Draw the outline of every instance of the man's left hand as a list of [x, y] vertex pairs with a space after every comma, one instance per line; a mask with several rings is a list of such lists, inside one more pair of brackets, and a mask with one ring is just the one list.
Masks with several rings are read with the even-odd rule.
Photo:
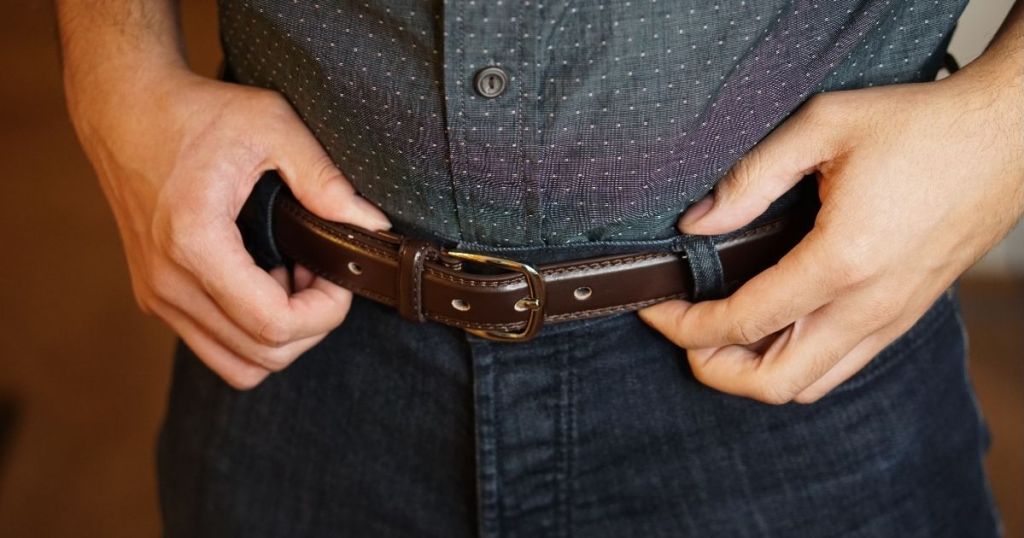
[[718, 390], [775, 404], [816, 401], [869, 363], [883, 348], [909, 329], [960, 274], [1005, 236], [1024, 211], [1024, 101], [1019, 86], [968, 69], [941, 81], [818, 94], [742, 159], [705, 199], [690, 207], [678, 225], [684, 233], [707, 235], [726, 233], [746, 225], [807, 174], [817, 172], [822, 206], [812, 231], [776, 265], [752, 279], [727, 299], [694, 303], [674, 300], [640, 310], [641, 318], [686, 351], [696, 379]]

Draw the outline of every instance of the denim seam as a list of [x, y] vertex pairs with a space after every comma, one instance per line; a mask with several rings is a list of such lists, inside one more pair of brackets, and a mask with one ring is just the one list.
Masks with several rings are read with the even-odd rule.
[[567, 351], [563, 355], [564, 359], [563, 374], [565, 389], [565, 400], [563, 426], [563, 439], [564, 443], [563, 452], [563, 462], [564, 462], [561, 506], [562, 536], [567, 537], [572, 535], [572, 480], [575, 463], [575, 450], [577, 445], [576, 426], [576, 391], [574, 371]]
[[559, 372], [556, 378], [558, 398], [556, 407], [557, 413], [554, 420], [555, 437], [554, 442], [555, 453], [554, 490], [553, 522], [555, 536], [565, 537], [564, 514], [566, 499], [567, 466], [566, 453], [568, 449], [566, 435], [566, 417], [568, 402], [567, 389], [565, 375], [568, 364], [566, 353], [559, 352]]
[[497, 455], [498, 433], [494, 413], [494, 392], [495, 364], [490, 350], [485, 346], [482, 353], [478, 353], [476, 349], [471, 348], [473, 357], [474, 371], [474, 382], [476, 411], [477, 477], [479, 531], [482, 537], [499, 537], [501, 533], [501, 506], [499, 500], [499, 478], [497, 470]]

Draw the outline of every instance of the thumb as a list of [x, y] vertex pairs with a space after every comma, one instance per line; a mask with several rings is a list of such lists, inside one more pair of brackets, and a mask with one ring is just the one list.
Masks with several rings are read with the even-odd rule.
[[276, 137], [274, 150], [276, 154], [275, 160], [279, 174], [301, 204], [313, 213], [326, 220], [349, 223], [372, 230], [386, 230], [391, 226], [387, 216], [371, 202], [357, 194], [354, 187], [335, 165], [330, 157], [306, 126], [296, 117], [294, 129], [279, 129], [282, 134]]
[[813, 107], [805, 106], [764, 139], [742, 158], [716, 186], [710, 194], [686, 210], [677, 226], [682, 233], [701, 235], [714, 235], [734, 231], [749, 223], [764, 212], [770, 204], [798, 183], [803, 177], [817, 169], [820, 164], [832, 158], [838, 150], [836, 125], [821, 121]]

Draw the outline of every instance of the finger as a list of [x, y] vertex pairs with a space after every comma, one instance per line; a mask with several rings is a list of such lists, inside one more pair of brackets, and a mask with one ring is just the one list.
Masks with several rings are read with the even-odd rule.
[[390, 222], [384, 213], [371, 202], [357, 194], [354, 187], [343, 175], [306, 125], [296, 115], [288, 115], [288, 124], [276, 130], [272, 138], [279, 173], [301, 204], [315, 214], [327, 220], [351, 223], [371, 230], [385, 230], [390, 228]]
[[851, 330], [851, 325], [840, 320], [844, 317], [833, 308], [825, 308], [799, 321], [782, 332], [761, 355], [744, 346], [732, 345], [719, 348], [709, 355], [699, 351], [688, 354], [695, 377], [703, 383], [726, 393], [752, 398], [766, 403], [781, 404], [793, 401], [797, 396], [824, 376], [844, 357], [848, 355], [865, 337], [862, 331]]
[[[825, 396], [838, 386], [851, 378], [861, 370], [889, 345], [912, 327], [914, 322], [908, 321], [891, 323], [874, 332], [861, 342], [824, 375], [796, 396], [794, 400], [800, 403], [812, 403]], [[907, 319], [917, 320], [920, 315], [914, 316], [908, 316]]]
[[787, 403], [823, 377], [864, 340], [878, 329], [870, 323], [871, 316], [851, 310], [849, 303], [836, 301], [796, 322], [792, 327], [790, 336], [784, 344], [770, 348], [764, 355], [759, 373], [747, 381], [754, 390], [760, 390], [763, 401], [774, 403]]
[[[275, 278], [257, 266], [244, 248], [237, 227], [207, 231], [214, 236], [210, 241], [194, 243], [200, 251], [198, 255], [190, 256], [193, 260], [202, 260], [200, 268], [195, 261], [185, 268], [198, 277], [203, 287], [231, 320], [260, 342], [272, 346], [283, 346], [295, 341], [325, 333], [337, 327], [344, 319], [351, 301], [351, 293], [341, 287], [322, 283], [289, 295]], [[206, 245], [217, 245], [213, 249]]]
[[881, 331], [870, 336], [860, 343], [844, 357], [829, 371], [794, 397], [794, 401], [806, 404], [816, 402], [861, 370], [881, 352], [892, 339]]
[[748, 152], [714, 188], [713, 192], [687, 210], [679, 221], [678, 227], [683, 233], [705, 235], [721, 234], [741, 228], [763, 213], [769, 205], [824, 162], [835, 156], [839, 148], [838, 130], [834, 125], [821, 121], [819, 107], [809, 103]]
[[292, 285], [287, 268], [281, 266], [272, 268], [268, 271], [272, 278], [289, 294], [292, 292]]
[[[190, 281], [188, 276], [183, 273], [180, 278], [180, 282], [174, 289], [164, 293], [163, 302], [185, 314], [194, 322], [203, 327], [205, 332], [236, 355], [273, 371], [279, 371], [291, 364], [300, 355], [320, 342], [327, 334], [323, 333], [299, 339], [281, 346], [273, 346], [257, 341], [231, 320], [197, 283]], [[284, 268], [279, 268], [275, 278], [288, 278]]]
[[299, 290], [305, 289], [312, 285], [316, 275], [300, 264], [296, 264], [293, 271], [293, 281], [294, 289]]
[[830, 254], [830, 243], [816, 227], [795, 247], [776, 264], [749, 280], [730, 296], [724, 299], [694, 303], [682, 301], [669, 301], [639, 310], [641, 318], [680, 347], [701, 349], [719, 347], [730, 344], [751, 344], [790, 325], [796, 320], [819, 308], [837, 296], [843, 287], [835, 279], [836, 272], [829, 269], [836, 263], [836, 258]]
[[687, 350], [687, 358], [695, 378], [705, 385], [725, 393], [759, 400], [764, 397], [762, 387], [751, 382], [752, 377], [756, 376], [763, 363], [763, 357], [774, 346], [784, 345], [791, 336], [791, 329], [786, 329], [775, 336], [767, 347], [760, 352], [751, 346], [743, 345], [729, 345], [712, 348]]
[[157, 314], [170, 325], [202, 362], [235, 389], [247, 390], [255, 387], [270, 374], [270, 370], [241, 358], [220, 344], [199, 325], [181, 311], [169, 304], [162, 304], [154, 309]]

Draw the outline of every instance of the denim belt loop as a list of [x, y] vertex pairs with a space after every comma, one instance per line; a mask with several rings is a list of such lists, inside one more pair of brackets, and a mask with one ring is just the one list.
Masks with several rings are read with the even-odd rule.
[[713, 237], [709, 236], [682, 235], [673, 251], [682, 251], [688, 259], [694, 285], [692, 301], [697, 301], [720, 298], [725, 295], [724, 284], [724, 273]]

